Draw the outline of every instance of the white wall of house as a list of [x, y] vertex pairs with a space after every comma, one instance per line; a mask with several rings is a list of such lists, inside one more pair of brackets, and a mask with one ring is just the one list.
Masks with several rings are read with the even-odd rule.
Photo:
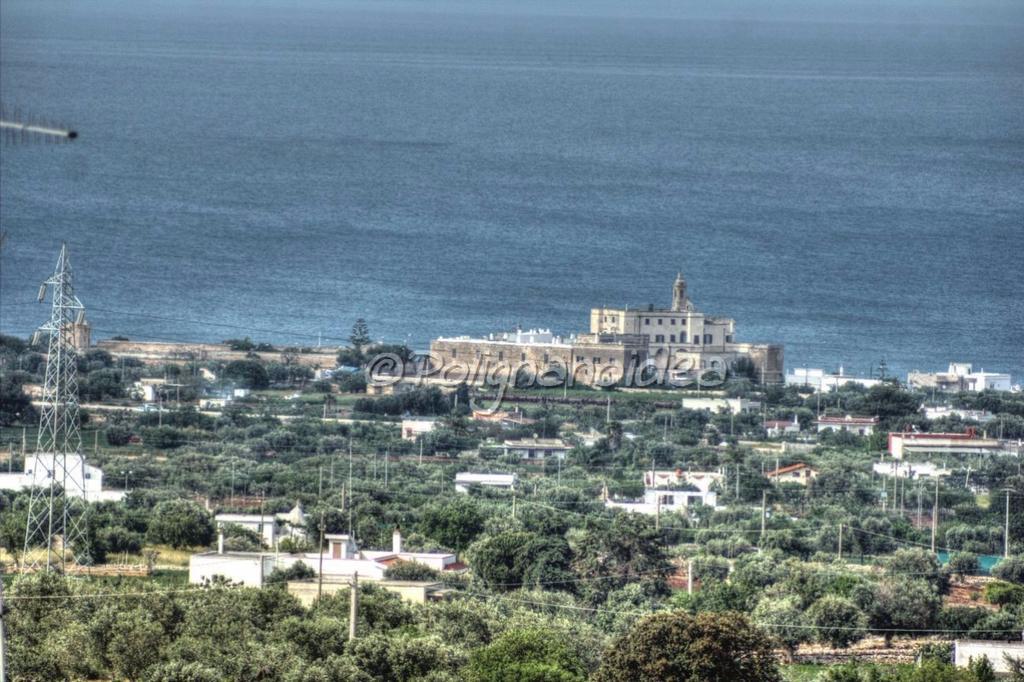
[[[65, 493], [70, 497], [83, 497], [88, 501], [116, 501], [123, 498], [125, 491], [102, 491], [103, 471], [99, 468], [87, 464], [83, 455], [67, 455], [66, 463], [68, 480]], [[64, 471], [56, 471], [55, 458], [53, 454], [37, 454], [27, 456], [22, 472], [0, 474], [0, 489], [13, 490], [20, 490], [32, 487], [49, 487], [55, 476], [57, 484], [62, 484], [65, 475]]]
[[989, 641], [973, 640], [955, 640], [954, 645], [954, 663], [957, 667], [964, 668], [968, 667], [971, 658], [978, 659], [985, 656], [992, 665], [994, 672], [1000, 675], [1004, 675], [1011, 672], [1003, 654], [1018, 658], [1024, 658], [1024, 642]]

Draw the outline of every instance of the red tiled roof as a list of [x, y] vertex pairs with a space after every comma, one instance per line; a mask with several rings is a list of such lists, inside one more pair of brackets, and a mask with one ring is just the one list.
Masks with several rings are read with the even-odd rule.
[[806, 468], [810, 469], [811, 467], [805, 463], [795, 463], [797, 464], [788, 465], [767, 473], [766, 477], [772, 477]]

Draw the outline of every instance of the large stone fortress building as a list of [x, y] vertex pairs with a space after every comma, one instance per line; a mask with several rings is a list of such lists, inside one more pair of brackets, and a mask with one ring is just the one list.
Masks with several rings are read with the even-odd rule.
[[519, 331], [480, 338], [465, 337], [439, 338], [430, 344], [433, 368], [451, 379], [463, 374], [469, 383], [482, 383], [488, 371], [493, 374], [498, 368], [524, 365], [535, 374], [566, 372], [575, 383], [608, 385], [622, 383], [637, 385], [640, 377], [684, 384], [701, 373], [725, 374], [746, 358], [755, 380], [765, 383], [783, 383], [783, 346], [740, 343], [735, 342], [735, 320], [711, 316], [698, 311], [688, 297], [685, 280], [680, 273], [675, 280], [671, 308], [619, 308], [595, 308], [590, 311], [590, 331], [563, 339], [545, 331]]

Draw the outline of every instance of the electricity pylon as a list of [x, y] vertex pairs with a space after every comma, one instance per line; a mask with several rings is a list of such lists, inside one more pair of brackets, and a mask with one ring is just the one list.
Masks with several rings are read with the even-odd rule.
[[[68, 550], [72, 551], [71, 561], [84, 565], [91, 565], [86, 536], [85, 458], [81, 451], [77, 375], [77, 353], [74, 341], [74, 322], [84, 319], [84, 307], [73, 292], [72, 273], [66, 243], [62, 245], [55, 272], [40, 288], [39, 301], [44, 302], [48, 287], [52, 297], [51, 319], [36, 334], [49, 333], [47, 362], [36, 451], [33, 458], [26, 458], [26, 469], [32, 461], [32, 480], [24, 549], [24, 565], [26, 569], [54, 569], [58, 564], [63, 571], [69, 561]], [[34, 551], [42, 546], [46, 547], [45, 565]], [[53, 546], [57, 537], [61, 539], [59, 551]]]

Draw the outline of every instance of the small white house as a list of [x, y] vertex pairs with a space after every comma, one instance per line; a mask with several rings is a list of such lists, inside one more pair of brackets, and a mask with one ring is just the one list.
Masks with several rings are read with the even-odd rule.
[[543, 460], [553, 457], [563, 460], [571, 447], [559, 438], [541, 438], [535, 437], [516, 440], [505, 440], [503, 444], [503, 454], [516, 456], [524, 460]]
[[328, 547], [322, 552], [291, 554], [264, 552], [224, 552], [222, 540], [216, 552], [206, 552], [190, 556], [189, 571], [189, 583], [200, 583], [220, 577], [229, 581], [253, 587], [261, 587], [276, 567], [283, 570], [301, 562], [317, 573], [322, 565], [324, 580], [347, 578], [358, 572], [360, 580], [381, 581], [388, 566], [401, 561], [416, 561], [439, 571], [459, 571], [465, 569], [454, 554], [439, 552], [403, 552], [401, 532], [397, 529], [393, 533], [391, 550], [360, 550], [355, 540], [346, 534], [327, 534]]
[[57, 471], [59, 460], [52, 454], [37, 454], [26, 457], [22, 473], [0, 473], [0, 489], [13, 490], [21, 490], [33, 487], [49, 487], [53, 480], [64, 486], [66, 495], [70, 497], [83, 497], [87, 502], [110, 501], [119, 501], [125, 496], [125, 490], [103, 490], [103, 472], [100, 468], [89, 465], [82, 454], [67, 455], [65, 459], [66, 470]]
[[685, 511], [688, 507], [701, 506], [715, 507], [717, 503], [717, 493], [686, 490], [655, 488], [645, 488], [643, 500], [625, 500], [605, 499], [605, 506], [609, 508], [616, 508], [635, 513], [641, 513], [653, 515], [673, 511]]
[[687, 484], [696, 487], [702, 492], [707, 493], [715, 483], [724, 480], [723, 474], [715, 472], [697, 471], [685, 471], [681, 469], [648, 471], [643, 472], [643, 483], [646, 488], [671, 487]]
[[820, 417], [816, 420], [817, 432], [820, 433], [827, 431], [837, 432], [844, 431], [856, 434], [862, 436], [870, 436], [879, 422], [879, 417], [858, 417], [847, 415], [843, 417], [830, 417], [826, 416]]
[[281, 529], [275, 515], [222, 513], [216, 515], [214, 519], [219, 531], [228, 525], [236, 525], [255, 533], [261, 538], [265, 547], [274, 548], [279, 538]]
[[961, 668], [967, 668], [972, 658], [977, 659], [984, 657], [988, 659], [992, 666], [994, 672], [999, 676], [1007, 676], [1012, 672], [1004, 656], [1024, 659], [1024, 642], [1018, 641], [958, 640], [954, 640], [954, 666]]
[[684, 409], [717, 413], [725, 412], [736, 414], [757, 410], [761, 407], [760, 401], [750, 400], [743, 398], [705, 397], [682, 397], [680, 401], [680, 407]]
[[819, 368], [793, 368], [785, 375], [785, 382], [787, 386], [794, 385], [813, 389], [815, 392], [822, 391], [826, 392], [835, 390], [844, 385], [853, 384], [869, 388], [882, 383], [882, 379], [858, 377], [845, 374], [844, 369], [841, 365], [837, 373], [831, 373]]
[[905, 462], [894, 461], [890, 462], [877, 462], [873, 464], [873, 472], [885, 476], [893, 476], [912, 479], [941, 477], [950, 475], [951, 471], [931, 462]]
[[438, 423], [436, 419], [418, 418], [403, 418], [401, 425], [401, 439], [408, 441], [415, 441], [420, 437], [430, 433], [435, 429]]
[[766, 478], [774, 482], [783, 483], [795, 483], [806, 486], [818, 475], [817, 470], [803, 462], [780, 467], [765, 474]]
[[763, 425], [769, 438], [775, 438], [787, 435], [799, 435], [801, 428], [797, 417], [795, 414], [791, 420], [764, 420]]
[[517, 480], [516, 474], [489, 473], [479, 473], [461, 472], [456, 474], [455, 479], [455, 491], [461, 493], [468, 493], [470, 488], [477, 487], [485, 487], [509, 490], [513, 490]]

